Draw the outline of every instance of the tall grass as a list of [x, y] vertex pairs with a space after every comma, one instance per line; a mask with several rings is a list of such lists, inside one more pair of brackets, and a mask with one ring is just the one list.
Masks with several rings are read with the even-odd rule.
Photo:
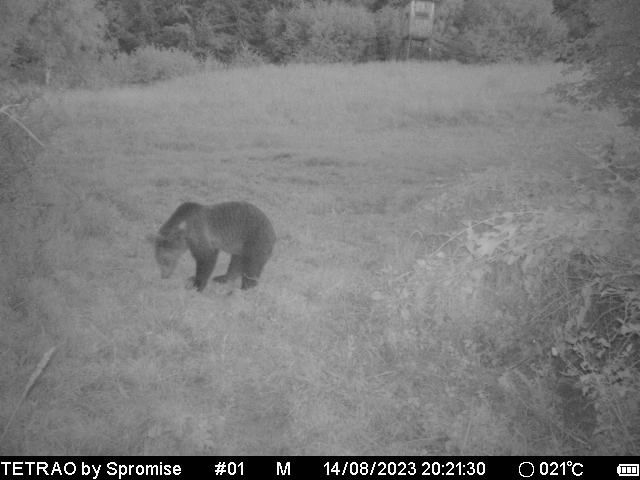
[[519, 65], [467, 66], [454, 64], [384, 63], [354, 66], [336, 65], [294, 65], [283, 67], [268, 65], [249, 70], [233, 69], [213, 73], [204, 73], [157, 84], [147, 88], [127, 87], [99, 92], [75, 93], [69, 94], [64, 104], [70, 107], [85, 104], [122, 107], [127, 111], [164, 110], [165, 115], [184, 115], [190, 112], [216, 124], [229, 124], [233, 127], [272, 124], [278, 126], [342, 130], [346, 127], [349, 133], [372, 129], [436, 126], [448, 122], [483, 121], [492, 122], [504, 116], [508, 121], [535, 113], [542, 114], [547, 109], [562, 109], [551, 96], [544, 97], [545, 89], [561, 78], [561, 65], [551, 65], [535, 67]]

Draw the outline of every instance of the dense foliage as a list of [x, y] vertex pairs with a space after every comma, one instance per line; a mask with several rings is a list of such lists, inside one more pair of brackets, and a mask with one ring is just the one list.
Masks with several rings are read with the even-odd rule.
[[566, 39], [566, 26], [553, 12], [553, 6], [550, 1], [506, 0], [466, 0], [456, 21], [462, 37], [472, 46], [474, 57], [483, 61], [535, 60], [547, 57], [552, 58], [557, 57], [563, 46]]
[[[0, 71], [3, 76], [68, 85], [88, 83], [106, 69], [99, 66], [100, 62], [108, 64], [121, 55], [125, 60], [117, 60], [121, 66], [129, 56], [144, 47], [149, 57], [150, 48], [184, 53], [199, 60], [213, 59], [217, 62], [233, 63], [236, 56], [252, 52], [252, 57], [271, 63], [306, 62], [357, 62], [396, 58], [401, 54], [405, 25], [403, 6], [406, 2], [398, 0], [329, 1], [319, 0], [7, 0], [0, 3]], [[437, 3], [432, 48], [434, 58], [467, 61], [527, 60], [556, 56], [566, 37], [564, 23], [554, 14], [552, 0], [444, 0]], [[416, 45], [413, 56], [425, 56], [425, 45]], [[167, 56], [159, 52], [156, 57], [166, 60]]]
[[571, 16], [579, 20], [571, 30], [576, 38], [572, 59], [579, 68], [587, 67], [588, 75], [578, 83], [564, 85], [561, 91], [570, 98], [599, 107], [615, 104], [623, 113], [627, 124], [637, 129], [640, 125], [640, 3], [636, 0], [605, 0], [597, 2], [591, 2], [587, 0], [575, 0], [571, 2], [565, 0], [576, 14]]

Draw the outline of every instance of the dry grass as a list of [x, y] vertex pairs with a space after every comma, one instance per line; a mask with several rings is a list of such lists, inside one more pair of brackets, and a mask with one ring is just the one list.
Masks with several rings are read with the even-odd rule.
[[[53, 94], [36, 106], [35, 118], [47, 119], [57, 127], [39, 163], [82, 197], [81, 203], [44, 175], [35, 179], [36, 193], [18, 205], [2, 207], [12, 215], [4, 252], [12, 271], [2, 277], [4, 294], [0, 356], [1, 420], [8, 418], [41, 354], [55, 344], [59, 350], [14, 420], [0, 449], [3, 454], [552, 454], [584, 451], [548, 419], [522, 416], [523, 407], [510, 392], [518, 382], [478, 353], [478, 328], [502, 324], [482, 311], [464, 312], [464, 291], [436, 299], [413, 295], [415, 303], [437, 304], [441, 317], [423, 317], [420, 305], [403, 306], [402, 277], [467, 218], [476, 218], [512, 202], [525, 201], [543, 206], [566, 200], [564, 179], [586, 167], [570, 146], [576, 143], [600, 144], [612, 135], [624, 138], [611, 115], [579, 112], [544, 93], [561, 76], [558, 66], [512, 66], [472, 67], [443, 64], [388, 63], [353, 66], [272, 66], [208, 73], [149, 86]], [[212, 285], [201, 295], [182, 288], [194, 265], [186, 258], [172, 279], [161, 281], [144, 235], [156, 230], [180, 201], [213, 202], [242, 198], [260, 205], [272, 218], [280, 239], [258, 290], [229, 295]], [[528, 410], [553, 419], [553, 406], [531, 397]], [[529, 340], [505, 333], [501, 345]]]

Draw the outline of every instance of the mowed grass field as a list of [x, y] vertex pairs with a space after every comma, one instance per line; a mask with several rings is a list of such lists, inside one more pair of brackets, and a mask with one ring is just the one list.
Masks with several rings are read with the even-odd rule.
[[[595, 148], [615, 138], [625, 142], [613, 113], [584, 112], [559, 101], [545, 91], [561, 78], [561, 66], [466, 66], [431, 63], [390, 63], [361, 65], [265, 67], [219, 71], [147, 86], [50, 94], [36, 106], [35, 129], [46, 138], [48, 147], [37, 160], [36, 185], [10, 220], [15, 232], [3, 244], [9, 267], [5, 269], [0, 371], [2, 428], [19, 405], [0, 445], [1, 454], [125, 455], [130, 454], [337, 454], [533, 454], [588, 453], [592, 447], [562, 423], [563, 408], [549, 399], [517, 398], [504, 377], [537, 351], [534, 329], [521, 328], [524, 315], [508, 333], [496, 331], [492, 311], [468, 311], [462, 299], [477, 293], [452, 289], [448, 297], [412, 296], [412, 307], [403, 307], [403, 279], [435, 251], [443, 266], [456, 258], [444, 245], [466, 222], [506, 210], [564, 204], [573, 193], [569, 185], [594, 165], [574, 147]], [[194, 274], [194, 261], [186, 254], [172, 278], [162, 281], [146, 236], [156, 231], [182, 201], [213, 202], [248, 199], [271, 217], [279, 239], [257, 289], [243, 292], [211, 283], [202, 294], [184, 288], [186, 278]], [[57, 350], [23, 402], [20, 397], [44, 352], [55, 346]], [[222, 253], [214, 275], [224, 273], [229, 257]], [[499, 349], [487, 349], [493, 335], [500, 336]], [[29, 224], [20, 216], [29, 211]]]

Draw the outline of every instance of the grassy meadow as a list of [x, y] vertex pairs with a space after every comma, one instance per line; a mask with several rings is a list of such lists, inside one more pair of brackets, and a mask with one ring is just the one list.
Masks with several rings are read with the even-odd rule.
[[[0, 428], [8, 427], [0, 443], [0, 454], [124, 455], [129, 454], [411, 455], [611, 453], [592, 436], [594, 417], [587, 404], [548, 383], [551, 373], [535, 369], [535, 359], [548, 357], [549, 330], [510, 278], [514, 271], [478, 270], [455, 237], [467, 224], [503, 211], [527, 211], [570, 206], [588, 187], [594, 159], [584, 155], [613, 140], [621, 152], [632, 142], [612, 112], [586, 112], [560, 102], [546, 90], [561, 79], [561, 66], [467, 66], [432, 63], [383, 63], [360, 65], [261, 67], [211, 72], [148, 86], [51, 93], [34, 105], [30, 125], [48, 144], [31, 167], [31, 183], [20, 184], [14, 201], [2, 204], [6, 224], [0, 245], [3, 254], [0, 368]], [[145, 236], [156, 231], [182, 201], [210, 203], [237, 199], [252, 201], [269, 215], [279, 238], [257, 289], [245, 292], [210, 283], [202, 295], [183, 288], [195, 265], [187, 254], [170, 280], [162, 280]], [[46, 367], [37, 367], [45, 351], [57, 348]], [[222, 253], [214, 275], [224, 273], [229, 257]], [[21, 398], [33, 372], [39, 373], [26, 398]]]

